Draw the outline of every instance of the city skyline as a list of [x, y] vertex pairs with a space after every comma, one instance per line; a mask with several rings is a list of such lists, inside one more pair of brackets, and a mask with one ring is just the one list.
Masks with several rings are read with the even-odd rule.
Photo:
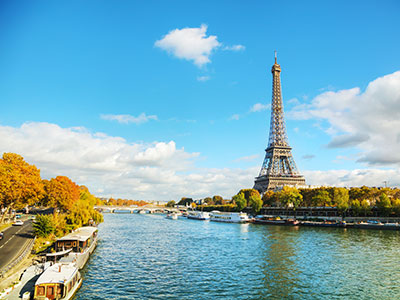
[[255, 2], [251, 5], [239, 2], [205, 2], [197, 6], [180, 0], [173, 3], [122, 1], [118, 3], [92, 1], [63, 3], [18, 1], [1, 3], [0, 60], [0, 152], [16, 152], [41, 169], [42, 177], [67, 176], [79, 184], [85, 184], [96, 196], [151, 200], [169, 200], [186, 196], [197, 198], [216, 195], [230, 197], [242, 188], [250, 188], [261, 167], [268, 141], [272, 82], [270, 69], [274, 62], [274, 50], [278, 51], [278, 61], [282, 68], [281, 80], [287, 131], [294, 158], [308, 185], [371, 186], [400, 186], [400, 57], [400, 41], [396, 38], [400, 5], [397, 1], [377, 1], [321, 3], [317, 1], [279, 3]]

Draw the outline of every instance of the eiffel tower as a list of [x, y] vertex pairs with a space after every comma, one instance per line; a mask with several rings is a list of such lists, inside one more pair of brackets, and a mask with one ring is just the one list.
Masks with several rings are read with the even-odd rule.
[[270, 190], [288, 185], [291, 186], [305, 186], [305, 179], [299, 173], [291, 152], [292, 148], [289, 146], [284, 117], [283, 104], [281, 92], [281, 87], [280, 76], [281, 68], [277, 61], [277, 56], [275, 50], [275, 64], [272, 66], [273, 82], [271, 116], [269, 139], [265, 157], [259, 176], [255, 178], [255, 183], [253, 188], [257, 190], [261, 193]]

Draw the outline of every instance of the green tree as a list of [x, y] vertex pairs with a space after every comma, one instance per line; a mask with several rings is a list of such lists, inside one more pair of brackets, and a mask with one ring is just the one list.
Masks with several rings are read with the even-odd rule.
[[342, 214], [348, 209], [349, 205], [349, 193], [347, 189], [343, 188], [334, 188], [333, 195], [333, 203], [335, 204], [337, 208]]
[[166, 207], [174, 207], [176, 203], [174, 200], [169, 201], [166, 205]]
[[392, 202], [392, 207], [393, 211], [397, 214], [395, 215], [400, 215], [400, 199], [393, 199]]
[[365, 217], [369, 213], [371, 209], [369, 201], [366, 199], [364, 199], [360, 202], [361, 210], [363, 213]]
[[331, 203], [331, 197], [328, 191], [324, 190], [325, 189], [321, 189], [317, 191], [316, 195], [312, 197], [312, 200], [313, 206], [329, 206]]
[[387, 195], [384, 193], [382, 193], [379, 197], [379, 199], [380, 200], [376, 201], [376, 205], [378, 209], [378, 210], [383, 216], [387, 216], [390, 214], [391, 208], [391, 202]]
[[247, 202], [245, 198], [243, 193], [238, 193], [238, 194], [232, 197], [232, 201], [236, 204], [237, 211], [241, 211], [247, 206]]
[[262, 202], [261, 198], [259, 194], [257, 195], [251, 195], [249, 199], [248, 203], [254, 213], [258, 213], [260, 210], [263, 204], [263, 200]]
[[350, 206], [355, 216], [358, 216], [361, 212], [362, 210], [360, 202], [358, 199], [357, 199], [350, 201]]
[[54, 232], [55, 228], [52, 215], [37, 215], [33, 224], [33, 227], [35, 235], [39, 237], [48, 237], [50, 234]]
[[284, 186], [282, 190], [277, 194], [280, 203], [284, 206], [287, 207], [298, 207], [301, 202], [302, 202], [302, 196], [298, 190], [298, 189], [294, 187]]

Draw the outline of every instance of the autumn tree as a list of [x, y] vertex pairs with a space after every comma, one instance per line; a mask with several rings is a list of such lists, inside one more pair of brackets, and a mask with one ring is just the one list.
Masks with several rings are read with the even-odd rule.
[[[13, 208], [21, 208], [27, 205], [31, 205], [41, 200], [43, 196], [43, 186], [40, 174], [40, 170], [24, 161], [23, 157], [17, 154], [11, 153], [4, 153], [0, 162], [0, 206], [10, 210]], [[3, 223], [6, 213], [4, 213], [1, 220]]]
[[180, 201], [179, 200], [178, 205], [182, 205], [185, 206], [190, 205], [193, 201], [193, 199], [192, 198], [182, 197]]
[[45, 190], [46, 194], [46, 204], [53, 207], [57, 207], [63, 210], [70, 210], [76, 201], [77, 202], [80, 196], [80, 190], [78, 185], [71, 181], [68, 177], [64, 176], [58, 176], [48, 181], [44, 181]]
[[166, 205], [166, 207], [174, 207], [176, 203], [174, 202], [176, 201], [173, 200], [169, 201]]
[[214, 195], [212, 199], [215, 206], [216, 205], [222, 205], [223, 203], [223, 197], [222, 197], [218, 195]]
[[271, 190], [269, 190], [265, 192], [262, 197], [263, 205], [264, 206], [271, 206], [277, 202], [277, 195]]
[[286, 207], [298, 207], [302, 201], [302, 196], [297, 188], [288, 186], [284, 186], [282, 190], [279, 192], [277, 194], [278, 199], [281, 204]]

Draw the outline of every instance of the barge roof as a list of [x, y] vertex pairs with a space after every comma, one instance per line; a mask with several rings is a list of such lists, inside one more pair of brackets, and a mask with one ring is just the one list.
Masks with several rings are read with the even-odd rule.
[[85, 241], [93, 235], [93, 233], [97, 231], [98, 230], [96, 227], [86, 226], [88, 227], [83, 227], [79, 228], [73, 232], [72, 232], [57, 240], [58, 241], [68, 241], [72, 240]]
[[57, 263], [52, 266], [46, 269], [40, 276], [37, 280], [35, 284], [36, 285], [46, 284], [51, 283], [59, 283], [63, 284], [71, 279], [75, 274], [78, 270], [73, 264], [65, 264]]

